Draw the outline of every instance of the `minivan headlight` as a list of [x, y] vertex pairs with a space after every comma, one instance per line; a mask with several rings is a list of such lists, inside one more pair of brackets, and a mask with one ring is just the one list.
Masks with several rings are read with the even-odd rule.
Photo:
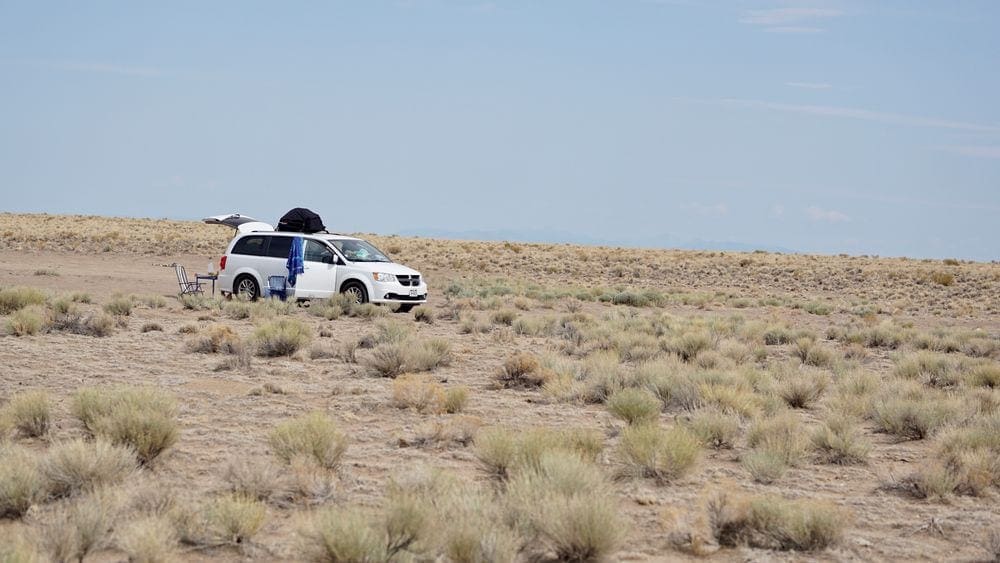
[[395, 281], [395, 275], [391, 274], [375, 272], [372, 275], [374, 280], [380, 282], [388, 282]]

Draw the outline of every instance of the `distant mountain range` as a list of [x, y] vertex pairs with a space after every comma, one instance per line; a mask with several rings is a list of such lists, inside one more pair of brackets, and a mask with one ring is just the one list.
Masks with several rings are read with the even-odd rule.
[[564, 243], [597, 246], [672, 249], [730, 251], [750, 252], [756, 250], [762, 250], [770, 252], [797, 253], [796, 250], [778, 246], [727, 241], [716, 241], [697, 238], [685, 239], [669, 235], [640, 238], [606, 238], [563, 231], [539, 229], [529, 230], [468, 230], [456, 231], [427, 228], [416, 228], [399, 231], [396, 235], [459, 240], [504, 241], [532, 243]]

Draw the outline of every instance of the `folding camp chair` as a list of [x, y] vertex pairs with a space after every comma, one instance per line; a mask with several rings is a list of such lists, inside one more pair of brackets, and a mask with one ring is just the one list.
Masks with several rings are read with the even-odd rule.
[[184, 267], [174, 262], [175, 271], [180, 289], [180, 293], [183, 295], [188, 294], [196, 294], [203, 293], [203, 290], [199, 281], [189, 281]]

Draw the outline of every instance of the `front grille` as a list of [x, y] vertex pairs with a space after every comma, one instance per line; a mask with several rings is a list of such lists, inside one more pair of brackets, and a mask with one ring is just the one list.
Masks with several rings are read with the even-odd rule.
[[389, 300], [408, 301], [420, 301], [418, 302], [426, 301], [427, 295], [410, 296], [408, 295], [401, 295], [393, 293], [387, 293], [384, 298]]
[[400, 284], [404, 286], [411, 287], [415, 287], [420, 285], [420, 275], [396, 275], [397, 279]]

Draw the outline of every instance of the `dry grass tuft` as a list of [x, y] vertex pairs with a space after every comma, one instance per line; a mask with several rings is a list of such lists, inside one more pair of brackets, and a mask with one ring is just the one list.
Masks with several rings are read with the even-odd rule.
[[674, 481], [689, 473], [693, 469], [701, 454], [701, 446], [697, 437], [684, 427], [675, 427], [667, 431], [653, 423], [627, 427], [622, 433], [619, 455], [628, 473], [642, 477], [651, 477], [661, 481]]
[[71, 407], [74, 414], [94, 436], [107, 438], [113, 442], [131, 447], [141, 463], [148, 464], [176, 443], [179, 436], [179, 426], [176, 419], [177, 407], [173, 396], [157, 389], [140, 387], [120, 387], [116, 388], [83, 388], [74, 395]]
[[745, 497], [722, 491], [710, 495], [706, 502], [707, 519], [711, 533], [719, 544], [725, 546], [746, 546], [767, 549], [807, 551], [818, 551], [841, 541], [848, 519], [845, 511], [829, 503], [809, 500], [788, 500], [772, 495]]
[[111, 531], [122, 515], [122, 500], [118, 492], [108, 489], [100, 489], [72, 500], [57, 509], [54, 515], [42, 529], [42, 537], [53, 561], [73, 561], [82, 562], [88, 554], [109, 546], [111, 542]]
[[48, 325], [48, 318], [46, 310], [41, 305], [29, 305], [13, 312], [6, 320], [6, 333], [16, 336], [29, 336], [37, 334], [45, 329]]
[[77, 439], [53, 445], [42, 459], [40, 466], [41, 474], [45, 480], [49, 494], [56, 497], [64, 497], [120, 483], [137, 469], [135, 453], [130, 448], [117, 445], [103, 438], [99, 438], [93, 442]]
[[546, 452], [535, 466], [522, 468], [514, 474], [507, 485], [505, 499], [509, 517], [529, 540], [527, 548], [535, 554], [551, 553], [559, 561], [587, 561], [600, 560], [610, 555], [624, 538], [625, 528], [617, 509], [615, 495], [598, 468], [574, 455], [563, 452]]
[[419, 306], [413, 309], [413, 316], [415, 321], [433, 325], [436, 317], [433, 310], [429, 307], [425, 306]]
[[46, 302], [47, 298], [46, 294], [36, 288], [26, 287], [11, 287], [9, 288], [0, 289], [0, 315], [8, 315], [30, 305], [42, 305]]
[[243, 347], [241, 339], [231, 327], [221, 324], [215, 324], [210, 326], [196, 336], [190, 339], [186, 343], [186, 347], [189, 352], [202, 353], [225, 353], [234, 354], [239, 352]]
[[51, 420], [51, 415], [48, 395], [41, 391], [30, 391], [16, 395], [9, 400], [0, 413], [0, 428], [7, 427], [12, 427], [25, 436], [32, 437], [40, 437], [48, 432]]
[[413, 409], [420, 413], [431, 413], [435, 414], [444, 412], [446, 397], [444, 387], [430, 376], [415, 374], [405, 374], [392, 381], [392, 402], [395, 407]]
[[45, 481], [39, 470], [39, 461], [36, 455], [26, 448], [15, 445], [0, 445], [0, 518], [12, 517], [16, 518], [22, 515], [34, 504], [41, 501], [46, 494]]
[[610, 413], [630, 425], [648, 423], [658, 418], [663, 406], [660, 400], [646, 390], [633, 388], [629, 388], [617, 392], [610, 397], [607, 404]]
[[872, 410], [872, 417], [878, 431], [894, 435], [904, 440], [919, 440], [930, 436], [946, 425], [958, 419], [963, 411], [963, 404], [958, 399], [926, 394], [897, 396], [893, 394], [875, 401]]
[[740, 421], [737, 416], [725, 413], [713, 408], [706, 408], [694, 412], [684, 424], [698, 440], [705, 446], [718, 449], [734, 447], [740, 433]]
[[132, 300], [127, 297], [121, 296], [113, 298], [105, 304], [102, 308], [108, 314], [118, 317], [131, 315], [133, 304]]
[[562, 429], [536, 428], [525, 431], [517, 432], [507, 428], [495, 427], [480, 431], [476, 437], [476, 446], [475, 455], [489, 472], [501, 478], [506, 478], [517, 468], [536, 465], [544, 453], [554, 451], [563, 451], [577, 456], [586, 461], [594, 461], [603, 449], [603, 437], [596, 431], [581, 429]]
[[463, 385], [448, 388], [445, 392], [444, 411], [450, 414], [460, 413], [465, 410], [469, 397], [470, 391], [468, 387]]
[[813, 433], [811, 437], [812, 446], [826, 463], [843, 464], [858, 464], [865, 463], [872, 448], [872, 444], [864, 435], [857, 421], [849, 416], [834, 414], [826, 418], [823, 422]]
[[178, 549], [179, 537], [172, 522], [166, 516], [155, 515], [141, 517], [128, 522], [118, 533], [117, 546], [128, 555], [130, 563], [169, 563], [178, 560]]
[[257, 354], [266, 357], [289, 356], [308, 345], [312, 339], [312, 330], [300, 320], [289, 318], [280, 318], [263, 324], [254, 331], [253, 340]]
[[331, 418], [320, 412], [314, 412], [279, 424], [269, 435], [269, 443], [275, 455], [289, 463], [297, 456], [302, 455], [310, 457], [323, 467], [329, 469], [337, 468], [348, 446], [348, 439], [337, 427]]

